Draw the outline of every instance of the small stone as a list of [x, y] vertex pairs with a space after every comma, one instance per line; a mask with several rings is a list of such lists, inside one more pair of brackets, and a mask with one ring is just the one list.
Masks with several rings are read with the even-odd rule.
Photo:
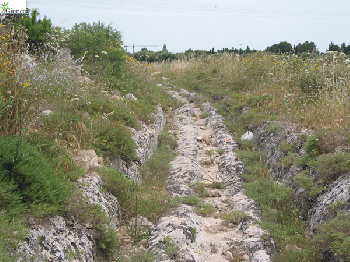
[[241, 140], [249, 140], [247, 141], [253, 140], [253, 133], [249, 131], [246, 132], [246, 133], [242, 135]]
[[234, 261], [232, 253], [230, 251], [226, 251], [225, 254], [225, 258], [231, 262], [233, 262]]
[[49, 110], [46, 110], [42, 112], [42, 115], [50, 116], [49, 115], [53, 114], [53, 111]]
[[204, 157], [200, 159], [200, 164], [203, 165], [211, 165], [213, 163], [210, 157]]
[[219, 250], [218, 249], [216, 245], [214, 244], [210, 244], [211, 248], [211, 252], [214, 253], [218, 253]]
[[202, 183], [206, 186], [212, 186], [213, 182], [211, 181], [205, 181]]
[[218, 189], [214, 189], [216, 190], [211, 190], [208, 192], [208, 196], [211, 197], [221, 197], [221, 195]]
[[146, 247], [148, 244], [148, 239], [142, 239], [137, 245], [137, 247], [141, 247], [140, 246], [147, 248]]

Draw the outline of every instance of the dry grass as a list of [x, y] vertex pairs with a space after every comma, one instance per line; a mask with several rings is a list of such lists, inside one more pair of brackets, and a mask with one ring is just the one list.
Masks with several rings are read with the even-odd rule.
[[277, 115], [280, 119], [298, 123], [302, 126], [316, 129], [349, 129], [348, 123], [350, 119], [349, 104], [350, 69], [346, 62], [346, 56], [331, 54], [311, 55], [305, 58], [292, 55], [275, 55], [267, 53], [258, 52], [251, 55], [241, 56], [226, 53], [198, 58], [186, 59], [170, 62], [164, 62], [153, 65], [153, 69], [166, 76], [170, 76], [175, 79], [187, 80], [191, 79], [201, 80], [200, 85], [210, 85], [212, 89], [228, 91], [226, 96], [233, 96], [237, 94], [232, 91], [237, 91], [246, 100], [253, 97], [258, 97], [265, 94], [272, 96], [272, 100], [260, 106], [265, 112]]

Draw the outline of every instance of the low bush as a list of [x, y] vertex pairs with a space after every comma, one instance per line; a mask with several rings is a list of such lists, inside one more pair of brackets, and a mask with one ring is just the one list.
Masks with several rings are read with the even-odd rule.
[[322, 185], [317, 185], [317, 183], [314, 183], [312, 178], [308, 176], [307, 177], [308, 170], [307, 170], [300, 173], [294, 177], [294, 182], [298, 185], [300, 186], [307, 191], [307, 192], [311, 197], [315, 197], [321, 192], [323, 188]]
[[321, 252], [325, 255], [329, 251], [333, 253], [336, 258], [347, 262], [350, 258], [350, 230], [349, 226], [350, 222], [350, 218], [345, 212], [341, 211], [332, 219], [326, 222], [321, 223], [318, 227], [318, 231], [316, 236], [313, 241], [317, 244]]
[[136, 159], [136, 145], [134, 141], [131, 136], [131, 132], [123, 123], [119, 122], [113, 122], [107, 119], [100, 122], [97, 128], [97, 134], [95, 142], [94, 140], [94, 145], [97, 150], [105, 155], [119, 157], [123, 158]]
[[315, 168], [316, 172], [320, 175], [320, 179], [324, 181], [331, 181], [336, 179], [337, 177], [350, 171], [350, 153], [336, 152], [338, 153], [330, 154], [325, 154], [320, 156], [314, 160], [310, 162], [310, 166], [314, 168]]
[[39, 152], [36, 148], [20, 138], [16, 137], [0, 136], [0, 180], [4, 183], [11, 185], [13, 194], [15, 195], [29, 208], [30, 205], [40, 205], [48, 211], [42, 211], [42, 215], [49, 214], [56, 214], [61, 211], [63, 207], [69, 199], [70, 184], [64, 181], [62, 177], [57, 172], [45, 156]]

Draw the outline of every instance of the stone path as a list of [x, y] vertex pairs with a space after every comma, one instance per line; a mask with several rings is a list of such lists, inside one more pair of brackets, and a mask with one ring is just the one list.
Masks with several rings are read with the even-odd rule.
[[[208, 195], [201, 199], [215, 207], [215, 211], [206, 216], [198, 216], [192, 206], [183, 204], [173, 212], [170, 216], [161, 218], [158, 224], [153, 231], [148, 244], [149, 248], [158, 251], [161, 257], [156, 261], [194, 261], [198, 262], [211, 261], [269, 261], [274, 249], [274, 244], [268, 233], [264, 231], [258, 226], [258, 222], [261, 218], [260, 210], [254, 201], [243, 194], [240, 175], [243, 170], [243, 164], [236, 156], [234, 151], [238, 147], [224, 124], [224, 120], [209, 103], [205, 103], [199, 108], [195, 108], [193, 104], [189, 104], [186, 99], [196, 95], [180, 90], [187, 98], [174, 93], [175, 97], [186, 103], [176, 111], [175, 121], [178, 128], [176, 132], [179, 146], [178, 155], [172, 163], [171, 174], [167, 188], [173, 195], [181, 197], [195, 195], [193, 183], [203, 183], [208, 191]], [[228, 223], [222, 219], [222, 215], [232, 211], [241, 211], [248, 215], [237, 225]], [[209, 116], [205, 120], [199, 117], [203, 112]], [[224, 188], [212, 188], [216, 185], [224, 185]]]

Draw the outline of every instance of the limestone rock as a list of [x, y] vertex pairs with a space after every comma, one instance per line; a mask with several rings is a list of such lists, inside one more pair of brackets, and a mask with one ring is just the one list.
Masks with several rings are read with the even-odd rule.
[[[37, 262], [46, 261], [63, 261], [67, 262], [73, 259], [80, 261], [95, 261], [95, 243], [91, 234], [74, 220], [66, 220], [60, 216], [55, 216], [47, 219], [43, 225], [37, 225], [31, 229], [28, 237], [25, 242], [21, 243], [17, 251], [16, 258], [18, 255], [18, 261], [33, 261]], [[68, 252], [73, 258], [65, 257]]]
[[137, 99], [133, 94], [129, 93], [125, 95], [125, 99], [130, 101], [137, 102]]
[[100, 166], [99, 162], [99, 158], [94, 150], [83, 150], [79, 152], [75, 158], [76, 161], [79, 162], [85, 171], [96, 171]]
[[120, 213], [120, 206], [118, 201], [114, 195], [108, 192], [101, 192], [100, 189], [103, 186], [102, 181], [99, 175], [95, 173], [91, 173], [88, 177], [78, 179], [79, 187], [81, 188], [83, 195], [87, 198], [88, 203], [95, 204], [101, 206], [102, 210], [106, 213], [109, 219], [110, 224], [109, 226], [115, 229], [119, 227], [120, 223], [121, 214]]
[[246, 140], [250, 141], [253, 140], [253, 133], [249, 131], [246, 132], [246, 133], [241, 136], [241, 140]]

